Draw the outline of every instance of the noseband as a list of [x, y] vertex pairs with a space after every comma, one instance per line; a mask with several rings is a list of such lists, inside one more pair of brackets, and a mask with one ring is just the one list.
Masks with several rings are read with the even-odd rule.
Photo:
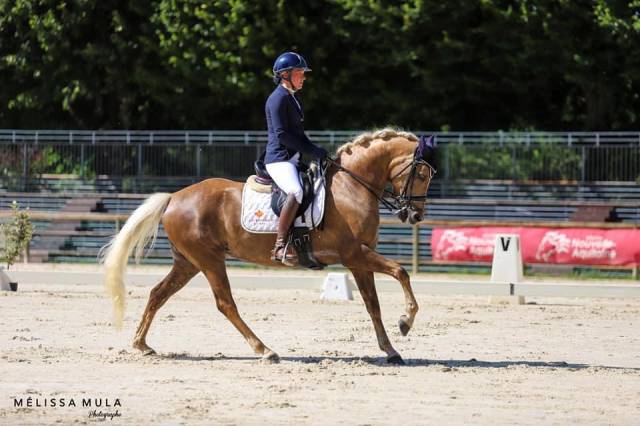
[[[412, 207], [411, 203], [417, 201], [425, 201], [427, 198], [427, 194], [417, 196], [411, 194], [413, 187], [418, 166], [423, 165], [427, 165], [429, 172], [429, 183], [438, 170], [425, 159], [423, 140], [421, 139], [420, 143], [414, 154], [411, 162], [404, 167], [390, 179], [392, 181], [403, 174], [409, 168], [408, 176], [399, 195], [386, 189], [381, 190], [374, 187], [359, 176], [342, 166], [329, 157], [327, 161], [346, 173], [367, 189], [390, 211], [404, 222], [407, 218], [409, 211]], [[378, 195], [382, 191], [382, 196]]]

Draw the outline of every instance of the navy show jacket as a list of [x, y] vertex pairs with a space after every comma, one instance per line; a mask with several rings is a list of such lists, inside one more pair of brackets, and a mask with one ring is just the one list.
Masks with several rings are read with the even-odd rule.
[[311, 142], [304, 132], [303, 124], [304, 116], [300, 101], [283, 86], [279, 84], [268, 98], [266, 102], [265, 109], [268, 132], [268, 140], [264, 164], [286, 161], [298, 152], [316, 157], [318, 148]]

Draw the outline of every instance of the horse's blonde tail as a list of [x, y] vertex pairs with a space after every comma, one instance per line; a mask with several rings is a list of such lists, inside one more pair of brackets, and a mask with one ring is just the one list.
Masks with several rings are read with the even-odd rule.
[[144, 203], [132, 213], [119, 233], [113, 237], [111, 241], [101, 249], [99, 254], [100, 262], [105, 264], [105, 282], [107, 291], [113, 300], [114, 316], [114, 324], [117, 329], [122, 329], [126, 295], [124, 281], [125, 269], [130, 256], [135, 249], [135, 259], [137, 263], [143, 255], [145, 246], [150, 242], [149, 250], [153, 247], [158, 233], [158, 226], [165, 210], [171, 198], [171, 193], [156, 193], [147, 198]]

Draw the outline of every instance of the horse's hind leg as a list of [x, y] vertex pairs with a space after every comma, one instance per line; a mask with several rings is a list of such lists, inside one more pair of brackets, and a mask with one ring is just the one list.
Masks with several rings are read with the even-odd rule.
[[208, 280], [216, 300], [217, 307], [229, 320], [243, 336], [256, 354], [261, 355], [263, 360], [271, 362], [278, 362], [279, 358], [277, 354], [263, 344], [263, 343], [252, 331], [239, 315], [235, 302], [232, 295], [224, 261], [224, 257], [216, 259], [208, 265], [208, 269], [202, 270]]
[[164, 304], [168, 299], [187, 284], [189, 280], [198, 273], [198, 269], [180, 254], [173, 250], [174, 262], [172, 269], [166, 277], [151, 290], [148, 302], [137, 330], [133, 343], [134, 348], [140, 350], [143, 354], [148, 355], [156, 352], [146, 344], [146, 336], [156, 313]]
[[405, 298], [405, 307], [406, 315], [401, 316], [398, 323], [401, 333], [406, 336], [414, 323], [415, 317], [419, 308], [411, 287], [409, 275], [403, 267], [395, 261], [389, 260], [365, 245], [360, 245], [360, 249], [351, 253], [343, 259], [343, 264], [350, 269], [353, 268], [362, 269], [374, 272], [384, 273], [393, 277], [400, 282]]
[[389, 363], [402, 364], [402, 359], [398, 353], [393, 347], [388, 337], [381, 319], [381, 314], [380, 307], [375, 286], [373, 272], [354, 269], [350, 269], [353, 275], [359, 290], [373, 323], [376, 333], [380, 349], [387, 353], [387, 360]]

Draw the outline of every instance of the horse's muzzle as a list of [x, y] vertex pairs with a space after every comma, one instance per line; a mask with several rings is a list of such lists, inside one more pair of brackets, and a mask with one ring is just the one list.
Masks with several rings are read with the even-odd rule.
[[405, 222], [407, 221], [409, 212], [408, 212], [407, 208], [403, 208], [395, 212], [396, 215], [400, 221], [404, 223]]
[[409, 223], [413, 225], [421, 221], [422, 221], [423, 217], [422, 214], [416, 211], [412, 211], [409, 215], [408, 219]]

